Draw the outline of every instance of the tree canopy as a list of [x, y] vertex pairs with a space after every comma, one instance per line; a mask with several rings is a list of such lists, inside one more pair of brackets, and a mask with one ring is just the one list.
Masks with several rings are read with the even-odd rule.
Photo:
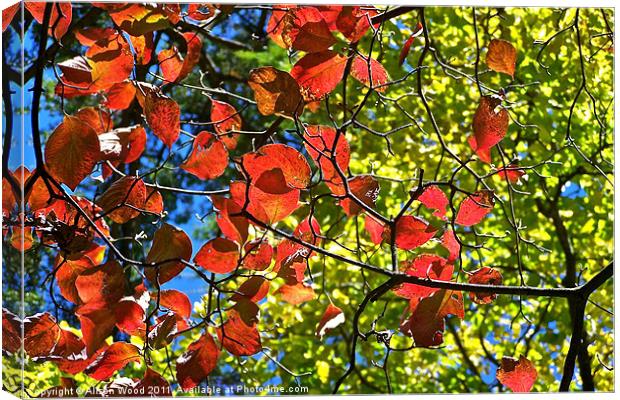
[[90, 390], [125, 396], [217, 393], [253, 394], [262, 387], [283, 387], [282, 394], [468, 392], [613, 391], [613, 115], [614, 9], [357, 6], [24, 2], [3, 10], [3, 389], [23, 396], [85, 395]]

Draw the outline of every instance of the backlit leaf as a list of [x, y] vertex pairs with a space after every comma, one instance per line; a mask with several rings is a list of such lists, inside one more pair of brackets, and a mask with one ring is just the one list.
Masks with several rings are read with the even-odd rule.
[[192, 243], [190, 238], [184, 231], [169, 224], [164, 224], [155, 233], [152, 246], [145, 261], [150, 264], [156, 264], [156, 267], [150, 267], [145, 269], [145, 274], [149, 281], [154, 282], [158, 280], [160, 284], [166, 282], [178, 275], [186, 267], [180, 260], [190, 261], [192, 253]]
[[501, 363], [496, 373], [497, 380], [509, 388], [514, 392], [530, 392], [537, 378], [538, 374], [533, 363], [524, 356], [522, 355], [517, 359], [510, 357], [502, 357]]
[[189, 390], [199, 385], [216, 367], [220, 351], [213, 338], [209, 333], [204, 333], [199, 339], [188, 346], [187, 351], [178, 358], [176, 362], [176, 375], [179, 383], [183, 390]]
[[388, 86], [382, 86], [390, 81], [389, 75], [381, 63], [373, 58], [369, 58], [357, 55], [354, 58], [351, 65], [351, 76], [366, 86], [371, 87], [380, 92], [385, 92]]
[[228, 164], [228, 152], [224, 144], [213, 134], [206, 131], [202, 131], [194, 139], [192, 151], [185, 163], [181, 165], [181, 168], [203, 180], [207, 180], [217, 178], [223, 174]]
[[[502, 285], [502, 275], [497, 269], [488, 267], [483, 267], [472, 272], [468, 277], [468, 282], [472, 284], [498, 285]], [[496, 298], [496, 294], [492, 293], [478, 293], [470, 292], [469, 295], [472, 301], [479, 304], [489, 304]]]
[[346, 64], [347, 58], [342, 56], [331, 50], [326, 50], [321, 52], [308, 54], [301, 58], [293, 67], [290, 74], [297, 82], [306, 101], [314, 101], [319, 100], [334, 90], [338, 84], [342, 80]]
[[454, 223], [465, 226], [471, 226], [481, 222], [484, 217], [492, 211], [494, 204], [493, 192], [488, 190], [483, 190], [475, 193], [468, 197], [461, 203]]
[[102, 381], [110, 378], [114, 373], [123, 368], [128, 364], [132, 362], [140, 362], [141, 358], [138, 347], [132, 344], [123, 342], [115, 342], [89, 366], [87, 368], [84, 372], [92, 378]]
[[495, 71], [504, 73], [514, 78], [514, 75], [516, 63], [516, 49], [510, 42], [499, 39], [493, 39], [489, 44], [486, 58], [486, 62], [489, 68]]
[[263, 115], [271, 115], [275, 114], [291, 118], [302, 113], [304, 106], [304, 100], [301, 94], [301, 90], [296, 80], [288, 73], [270, 66], [252, 69], [249, 73], [248, 84], [254, 92], [254, 97], [257, 103], [258, 110]]
[[239, 257], [239, 248], [237, 244], [225, 238], [215, 238], [203, 245], [196, 255], [194, 261], [203, 268], [211, 272], [222, 274], [230, 273], [237, 268]]
[[48, 170], [52, 176], [62, 183], [66, 184], [70, 189], [75, 190], [79, 183], [91, 173], [99, 159], [100, 149], [99, 140], [96, 132], [93, 128], [76, 117], [70, 116], [65, 116], [64, 120], [56, 128], [48, 140], [45, 147], [45, 160]]
[[227, 313], [228, 319], [217, 331], [218, 337], [224, 348], [233, 355], [240, 356], [250, 356], [260, 352], [262, 348], [260, 336], [255, 324], [247, 325], [241, 318], [238, 312], [232, 310]]

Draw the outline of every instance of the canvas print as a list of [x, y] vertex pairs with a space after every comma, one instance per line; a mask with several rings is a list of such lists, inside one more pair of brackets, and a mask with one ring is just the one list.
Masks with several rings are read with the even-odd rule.
[[376, 395], [593, 391], [614, 392], [613, 198], [614, 192], [614, 8], [584, 8], [391, 5], [89, 2], [25, 2], [6, 5], [2, 12], [2, 390], [18, 397], [132, 397], [361, 394]]

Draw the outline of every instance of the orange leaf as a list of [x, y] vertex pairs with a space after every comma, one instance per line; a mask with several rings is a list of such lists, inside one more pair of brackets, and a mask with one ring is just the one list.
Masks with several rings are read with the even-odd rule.
[[170, 149], [178, 138], [180, 133], [180, 109], [178, 104], [173, 100], [161, 94], [150, 91], [145, 98], [144, 110], [147, 122], [157, 137]]
[[249, 74], [248, 84], [254, 92], [254, 97], [256, 101], [259, 112], [263, 115], [280, 115], [285, 117], [292, 118], [297, 115], [301, 115], [304, 107], [304, 102], [297, 81], [288, 73], [270, 66], [253, 69]]
[[64, 120], [54, 131], [47, 141], [45, 148], [45, 159], [47, 168], [51, 175], [59, 181], [67, 185], [70, 189], [75, 190], [79, 183], [91, 173], [96, 164], [99, 159], [100, 148], [99, 141], [96, 131], [86, 123], [82, 122], [79, 118], [71, 116], [65, 116]]
[[[71, 23], [72, 17], [72, 6], [70, 2], [59, 2], [51, 4], [51, 11], [49, 21], [49, 33], [59, 40], [65, 35]], [[50, 3], [44, 2], [25, 1], [25, 7], [31, 14], [36, 21], [40, 24], [43, 22], [46, 5]]]
[[[468, 283], [475, 284], [498, 285], [502, 285], [502, 274], [496, 269], [488, 267], [483, 267], [472, 272], [468, 279]], [[482, 292], [478, 293], [470, 292], [469, 295], [472, 301], [478, 304], [489, 304], [496, 298], [496, 294], [492, 293], [484, 293]]]
[[164, 224], [155, 233], [152, 246], [147, 255], [146, 262], [150, 264], [157, 264], [157, 267], [147, 267], [144, 273], [149, 281], [154, 282], [158, 279], [160, 284], [165, 283], [179, 274], [185, 267], [183, 263], [177, 260], [182, 260], [189, 261], [192, 254], [192, 241], [184, 231], [169, 224]]
[[146, 187], [142, 179], [131, 176], [125, 176], [114, 182], [103, 194], [96, 203], [103, 209], [106, 215], [116, 223], [123, 224], [140, 215], [140, 210], [145, 209], [146, 193]]
[[224, 144], [213, 134], [206, 131], [201, 131], [194, 140], [192, 152], [184, 164], [181, 165], [181, 168], [203, 180], [213, 179], [221, 176], [224, 172], [228, 164], [228, 153]]
[[305, 283], [298, 282], [297, 284], [293, 285], [286, 284], [280, 287], [275, 293], [280, 294], [283, 300], [293, 305], [297, 305], [315, 299], [316, 295], [312, 287], [304, 284]]
[[194, 261], [199, 265], [208, 271], [221, 274], [225, 274], [234, 271], [238, 265], [239, 253], [239, 249], [237, 244], [225, 238], [215, 238], [203, 245], [196, 255]]
[[489, 68], [497, 72], [504, 73], [514, 78], [514, 74], [516, 65], [516, 49], [510, 42], [498, 39], [493, 39], [489, 44], [486, 58], [486, 62]]
[[314, 101], [319, 100], [334, 90], [343, 77], [346, 64], [347, 58], [331, 50], [326, 50], [321, 52], [308, 54], [301, 58], [293, 67], [290, 74], [297, 82], [301, 88], [302, 95], [306, 101]]

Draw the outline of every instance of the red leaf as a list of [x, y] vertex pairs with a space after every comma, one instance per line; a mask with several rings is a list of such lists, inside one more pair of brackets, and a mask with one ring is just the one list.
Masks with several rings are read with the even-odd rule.
[[421, 347], [437, 346], [443, 343], [443, 333], [445, 326], [444, 318], [450, 315], [454, 315], [462, 319], [464, 315], [463, 301], [461, 293], [442, 289], [433, 294], [432, 296], [424, 298], [418, 301], [417, 299], [411, 300], [410, 308], [411, 314], [401, 325], [401, 331], [414, 339], [416, 346]]
[[211, 100], [211, 113], [210, 118], [219, 137], [229, 150], [233, 150], [236, 147], [238, 134], [230, 134], [227, 132], [241, 130], [242, 126], [242, 121], [241, 116], [233, 106], [227, 103], [215, 100]]
[[82, 303], [100, 303], [109, 305], [114, 303], [124, 296], [127, 284], [125, 275], [123, 270], [119, 263], [115, 260], [111, 260], [101, 266], [88, 270], [77, 277], [75, 283], [78, 295]]
[[[250, 185], [247, 207], [247, 212], [263, 223], [270, 224], [277, 222], [287, 217], [299, 207], [299, 200], [300, 190], [290, 188], [286, 183], [282, 169], [275, 168], [264, 172], [254, 184]], [[246, 205], [246, 184], [241, 182], [233, 182], [230, 186], [231, 195], [240, 207]]]
[[286, 13], [280, 22], [282, 24], [281, 35], [284, 44], [289, 48], [309, 52], [317, 52], [326, 50], [337, 42], [336, 41], [322, 15], [315, 7], [309, 7], [305, 6], [293, 9]]
[[164, 224], [154, 234], [152, 246], [145, 261], [150, 264], [157, 264], [157, 267], [149, 267], [145, 269], [145, 274], [149, 281], [154, 282], [158, 279], [160, 284], [165, 283], [179, 274], [186, 267], [181, 261], [166, 261], [177, 259], [188, 261], [191, 257], [192, 253], [192, 241], [184, 231], [169, 224]]
[[299, 282], [294, 285], [285, 284], [278, 289], [275, 293], [280, 294], [282, 299], [292, 305], [297, 305], [315, 299], [316, 295], [312, 287], [305, 284], [301, 282]]
[[142, 332], [146, 329], [146, 325], [144, 321], [145, 317], [145, 310], [134, 298], [126, 298], [128, 299], [123, 299], [114, 305], [113, 309], [116, 320], [116, 325], [119, 330], [128, 334], [133, 335], [140, 336]]
[[220, 351], [213, 338], [209, 333], [205, 333], [196, 341], [189, 345], [187, 351], [176, 360], [176, 375], [179, 383], [183, 390], [187, 391], [199, 385], [216, 367]]
[[402, 65], [407, 57], [410, 51], [411, 45], [413, 44], [415, 37], [420, 36], [423, 32], [423, 28], [422, 24], [418, 22], [417, 26], [416, 27], [416, 31], [412, 33], [405, 43], [404, 43], [399, 56], [399, 65]]
[[49, 138], [45, 146], [45, 160], [48, 172], [56, 179], [62, 183], [66, 184], [70, 189], [75, 190], [79, 183], [91, 173], [96, 164], [99, 159], [100, 151], [99, 139], [94, 129], [87, 124], [83, 122], [78, 118], [71, 116], [65, 116], [63, 122], [57, 127]]
[[277, 272], [277, 276], [285, 279], [286, 283], [294, 285], [303, 281], [304, 279], [304, 274], [307, 267], [307, 260], [310, 256], [311, 253], [309, 249], [301, 245], [285, 239], [278, 245], [276, 253], [276, 265], [272, 271]]
[[[472, 272], [467, 281], [472, 284], [501, 285], [502, 283], [502, 274], [496, 269], [488, 267], [483, 267]], [[496, 294], [492, 293], [484, 293], [482, 292], [478, 293], [470, 292], [469, 295], [472, 301], [478, 304], [489, 304], [496, 298]]]
[[61, 95], [65, 98], [71, 98], [76, 96], [87, 95], [96, 92], [97, 89], [94, 84], [92, 73], [92, 63], [83, 56], [77, 56], [68, 60], [59, 63], [58, 66], [62, 73], [61, 78], [55, 89], [56, 95]]
[[251, 183], [256, 185], [262, 174], [275, 168], [280, 169], [288, 186], [298, 189], [305, 189], [310, 182], [311, 174], [311, 170], [304, 156], [297, 150], [289, 146], [281, 144], [271, 144], [263, 146], [257, 151], [245, 154], [242, 159], [243, 167], [251, 179]]
[[135, 393], [145, 393], [148, 395], [154, 396], [155, 395], [163, 397], [168, 397], [172, 396], [172, 392], [169, 383], [158, 373], [151, 369], [147, 366], [144, 377], [135, 385]]
[[[414, 216], [402, 216], [396, 224], [395, 246], [404, 250], [411, 250], [423, 245], [435, 235], [436, 229], [431, 226], [421, 219]], [[384, 232], [384, 240], [390, 242], [389, 229]]]
[[133, 83], [129, 81], [125, 81], [116, 83], [109, 88], [106, 93], [106, 100], [103, 105], [113, 110], [124, 110], [128, 108], [133, 101], [135, 97], [136, 91], [135, 87]]
[[[167, 308], [183, 318], [189, 318], [192, 310], [192, 306], [190, 301], [187, 295], [180, 291], [173, 289], [168, 290], [163, 290], [159, 291], [159, 304], [164, 307]], [[152, 297], [156, 300], [157, 299], [157, 295], [153, 293]]]
[[[303, 219], [297, 226], [293, 232], [294, 236], [306, 242], [313, 244], [318, 245], [320, 241], [319, 235], [321, 235], [321, 230], [317, 220], [313, 217], [310, 216]], [[298, 246], [303, 247], [300, 243]]]
[[246, 297], [240, 297], [236, 300], [236, 304], [231, 308], [240, 314], [239, 315], [242, 320], [246, 325], [250, 326], [258, 322], [258, 319], [260, 311], [258, 305]]
[[496, 373], [497, 380], [509, 388], [514, 392], [530, 392], [538, 376], [537, 372], [532, 362], [528, 360], [525, 356], [521, 355], [518, 360], [511, 357], [502, 357], [501, 364]]
[[152, 188], [147, 188], [146, 202], [144, 207], [146, 211], [157, 214], [161, 214], [164, 209], [163, 198], [160, 192]]
[[171, 342], [178, 331], [177, 320], [178, 322], [179, 317], [171, 312], [158, 319], [156, 323], [148, 334], [148, 341], [150, 346], [154, 349], [160, 349], [165, 347]]
[[217, 178], [223, 174], [228, 164], [228, 153], [223, 143], [213, 134], [206, 131], [201, 131], [194, 140], [192, 152], [187, 160], [181, 167], [183, 169], [203, 180], [207, 180]]
[[504, 73], [514, 78], [514, 74], [516, 65], [516, 49], [510, 42], [498, 39], [493, 39], [489, 44], [486, 58], [486, 62], [490, 69], [495, 71]]
[[380, 221], [378, 221], [373, 217], [369, 215], [365, 215], [365, 229], [369, 234], [372, 242], [376, 245], [380, 245], [383, 242], [384, 226]]
[[224, 274], [232, 272], [237, 268], [239, 259], [239, 249], [237, 244], [225, 238], [215, 238], [203, 245], [196, 255], [194, 261], [199, 265], [208, 271], [220, 274]]
[[54, 362], [62, 372], [74, 375], [80, 373], [98, 357], [104, 350], [103, 348], [93, 354], [92, 356], [88, 357], [85, 344], [78, 336], [71, 332], [66, 330], [61, 330], [61, 336], [52, 354], [49, 356], [41, 358], [41, 360], [50, 361]]
[[520, 182], [520, 178], [527, 174], [516, 164], [512, 163], [507, 166], [499, 169], [498, 170], [498, 174], [501, 178], [509, 181], [512, 183], [516, 183]]
[[305, 128], [304, 139], [306, 140], [305, 147], [309, 154], [321, 170], [323, 179], [333, 192], [337, 193], [343, 185], [342, 179], [340, 177], [334, 164], [334, 161], [342, 172], [346, 174], [350, 159], [350, 149], [349, 144], [344, 134], [338, 134], [335, 129], [327, 126], [310, 125]]
[[[451, 280], [453, 272], [453, 266], [447, 263], [447, 260], [439, 256], [428, 254], [421, 254], [412, 261], [405, 261], [401, 262], [401, 267], [407, 275], [414, 276], [424, 279], [447, 281]], [[394, 290], [395, 294], [401, 297], [412, 299], [419, 299], [427, 297], [441, 289], [427, 287], [409, 283], [405, 283]]]
[[89, 366], [84, 372], [91, 377], [100, 381], [109, 379], [115, 372], [123, 368], [131, 362], [140, 362], [141, 359], [138, 347], [132, 344], [123, 342], [115, 342]]
[[239, 301], [243, 298], [245, 298], [252, 302], [257, 303], [268, 295], [269, 289], [270, 284], [268, 280], [261, 276], [255, 275], [246, 280], [243, 284], [240, 285], [231, 298], [232, 301]]
[[338, 16], [342, 12], [343, 6], [339, 5], [317, 5], [316, 7], [320, 12], [328, 25], [330, 31], [334, 31], [338, 30], [336, 24]]
[[2, 307], [2, 350], [11, 354], [18, 352], [22, 345], [21, 334], [21, 322], [18, 316], [6, 309]]
[[254, 92], [254, 97], [256, 101], [258, 110], [263, 115], [272, 115], [274, 114], [290, 118], [301, 115], [304, 107], [304, 100], [301, 94], [299, 85], [295, 79], [287, 72], [281, 71], [273, 67], [270, 66], [253, 69], [249, 72], [248, 84]]
[[116, 318], [106, 303], [91, 303], [80, 306], [75, 312], [80, 321], [83, 338], [87, 350], [86, 355], [89, 357], [95, 354], [104, 343], [107, 337], [111, 334], [116, 322]]
[[79, 253], [75, 255], [67, 255], [67, 258], [63, 258], [59, 253], [55, 261], [56, 277], [60, 290], [61, 295], [73, 303], [78, 304], [81, 302], [75, 282], [78, 276], [89, 270], [93, 269], [102, 262], [105, 252], [106, 247], [94, 245], [91, 248], [83, 253]]
[[449, 204], [449, 201], [444, 192], [437, 186], [428, 186], [424, 191], [418, 199], [425, 206], [430, 209], [438, 210], [432, 214], [440, 218], [445, 218], [446, 211]]
[[238, 215], [241, 211], [241, 206], [237, 204], [234, 200], [218, 196], [212, 196], [211, 199], [214, 208], [217, 212], [217, 216], [216, 221], [218, 226], [226, 237], [240, 244], [245, 243], [248, 235], [248, 228], [249, 224], [246, 218]]
[[187, 32], [182, 35], [186, 41], [187, 52], [184, 59], [181, 55], [178, 49], [174, 47], [170, 49], [163, 50], [158, 54], [158, 58], [164, 79], [168, 82], [177, 82], [182, 80], [188, 75], [198, 62], [202, 48], [202, 42], [200, 38], [196, 33]]
[[[54, 36], [58, 41], [62, 38], [68, 30], [72, 19], [72, 6], [70, 2], [59, 2], [51, 4], [51, 10], [48, 27], [49, 27], [49, 34]], [[50, 3], [44, 2], [25, 1], [25, 7], [39, 24], [43, 23], [46, 5]]]
[[12, 21], [17, 12], [20, 8], [21, 3], [19, 2], [17, 3], [12, 5], [2, 10], [2, 32], [4, 32], [8, 27]]
[[84, 46], [90, 47], [96, 43], [100, 39], [114, 36], [117, 33], [114, 28], [90, 27], [84, 27], [73, 32], [77, 41]]
[[467, 197], [461, 204], [455, 220], [457, 224], [465, 226], [471, 226], [480, 222], [488, 214], [492, 211], [494, 204], [493, 192], [488, 190], [481, 190]]
[[[49, 313], [41, 313], [28, 317], [23, 320], [23, 329], [24, 335], [23, 340], [24, 350], [31, 358], [49, 355], [56, 345], [60, 338], [60, 329], [55, 320]], [[4, 323], [4, 315], [3, 320]]]
[[[507, 132], [509, 121], [509, 116], [507, 111], [500, 107], [501, 99], [489, 96], [482, 96], [480, 102], [473, 119], [473, 125], [474, 139], [469, 138], [469, 142], [475, 152], [485, 152], [489, 150], [503, 139]], [[484, 153], [481, 158], [485, 157]]]
[[[339, 31], [352, 43], [356, 43], [363, 37], [370, 27], [372, 17], [378, 14], [378, 12], [374, 7], [368, 6], [343, 6], [341, 11], [337, 18], [336, 25]], [[373, 25], [378, 28], [378, 23]]]
[[314, 101], [319, 100], [334, 90], [343, 77], [346, 64], [347, 58], [331, 50], [328, 50], [316, 53], [310, 53], [301, 58], [293, 67], [290, 74], [297, 82], [300, 86], [303, 97], [306, 101]]
[[273, 255], [273, 247], [265, 240], [258, 240], [247, 243], [244, 247], [245, 254], [243, 260], [243, 266], [246, 268], [251, 270], [262, 271], [270, 266]]
[[459, 257], [461, 247], [455, 236], [454, 232], [451, 230], [446, 230], [442, 238], [442, 246], [448, 250], [449, 254], [448, 261], [451, 262], [455, 260]]
[[113, 183], [103, 194], [97, 201], [108, 217], [118, 224], [123, 224], [140, 215], [140, 210], [145, 209], [146, 193], [146, 187], [143, 181], [139, 178], [127, 175], [121, 178]]
[[266, 31], [270, 38], [279, 46], [283, 48], [288, 48], [282, 37], [282, 33], [284, 28], [283, 18], [287, 15], [288, 11], [296, 7], [295, 5], [290, 5], [283, 4], [279, 5], [274, 5], [267, 26]]
[[260, 336], [255, 324], [247, 325], [241, 318], [238, 312], [231, 309], [228, 313], [228, 319], [217, 331], [218, 337], [224, 348], [232, 354], [238, 356], [250, 356], [260, 352], [262, 348]]
[[389, 75], [381, 63], [374, 59], [365, 57], [357, 55], [353, 60], [351, 67], [351, 76], [366, 86], [374, 89], [380, 92], [385, 92], [388, 86], [382, 86], [390, 81]]
[[180, 133], [180, 109], [177, 103], [173, 100], [163, 95], [153, 92], [149, 92], [146, 96], [145, 100], [144, 111], [146, 116], [146, 120], [156, 136], [170, 149], [178, 138]]
[[330, 303], [324, 313], [317, 327], [316, 331], [316, 335], [321, 339], [329, 331], [344, 323], [345, 321], [345, 316], [342, 310]]
[[[352, 178], [348, 181], [350, 193], [354, 195], [357, 199], [365, 204], [373, 210], [380, 191], [380, 187], [378, 181], [373, 177], [369, 175], [359, 175]], [[352, 200], [352, 198], [348, 198], [341, 201], [340, 204], [343, 208], [345, 213], [349, 216], [353, 216], [358, 214], [363, 211], [362, 207]]]

